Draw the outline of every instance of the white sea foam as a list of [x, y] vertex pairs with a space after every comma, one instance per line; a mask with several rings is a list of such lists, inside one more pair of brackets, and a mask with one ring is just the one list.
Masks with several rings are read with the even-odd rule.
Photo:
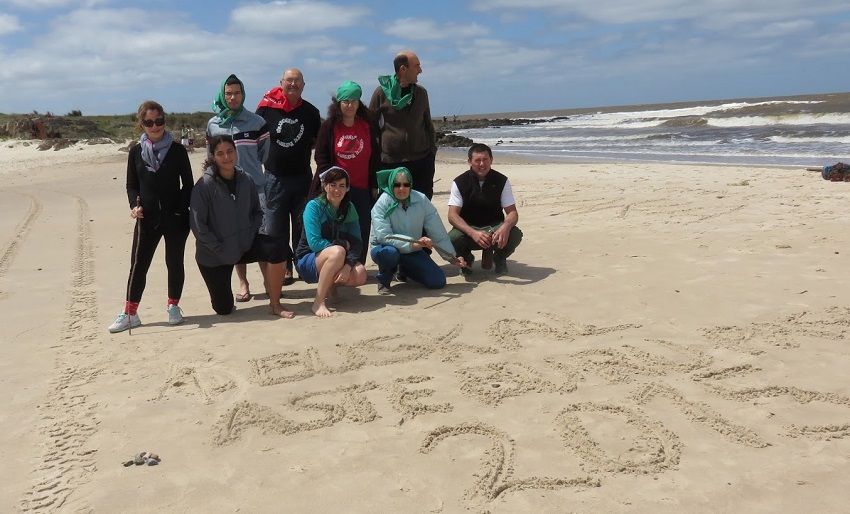
[[[458, 131], [478, 142], [485, 142], [504, 155], [534, 155], [571, 159], [632, 160], [655, 160], [673, 162], [707, 162], [795, 165], [805, 162], [850, 161], [850, 113], [844, 112], [843, 104], [837, 103], [834, 112], [801, 113], [804, 104], [820, 104], [826, 101], [769, 100], [760, 102], [728, 102], [715, 105], [694, 105], [680, 108], [588, 113], [563, 117], [537, 118], [542, 122], [523, 125], [511, 125]], [[817, 107], [823, 112], [829, 108]]]

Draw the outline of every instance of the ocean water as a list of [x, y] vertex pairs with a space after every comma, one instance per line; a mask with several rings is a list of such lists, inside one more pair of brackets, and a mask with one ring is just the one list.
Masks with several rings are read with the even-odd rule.
[[818, 166], [850, 161], [850, 93], [801, 96], [599, 108], [481, 116], [493, 119], [507, 117], [529, 121], [525, 124], [458, 130], [454, 132], [491, 146], [496, 154], [574, 161], [649, 161], [673, 163], [740, 164], [790, 166]]

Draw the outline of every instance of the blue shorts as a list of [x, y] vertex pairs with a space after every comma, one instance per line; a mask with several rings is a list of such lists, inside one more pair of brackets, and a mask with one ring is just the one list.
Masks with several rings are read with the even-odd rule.
[[310, 284], [317, 283], [319, 278], [316, 263], [316, 253], [308, 253], [297, 260], [295, 267], [298, 274], [301, 279]]

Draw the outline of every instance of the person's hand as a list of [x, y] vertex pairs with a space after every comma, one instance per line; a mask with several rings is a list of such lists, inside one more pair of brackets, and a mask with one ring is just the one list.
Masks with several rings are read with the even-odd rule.
[[486, 231], [476, 230], [472, 237], [473, 241], [482, 249], [486, 249], [491, 247], [493, 243], [491, 234]]
[[509, 239], [510, 233], [510, 229], [508, 229], [503, 225], [497, 230], [493, 233], [492, 238], [492, 244], [496, 246], [500, 249], [503, 249], [507, 244]]
[[144, 218], [143, 209], [141, 206], [137, 206], [133, 208], [132, 207], [130, 217], [134, 219], [137, 219]]
[[464, 258], [462, 257], [457, 257], [453, 260], [452, 264], [454, 264], [460, 267], [461, 268], [465, 268], [467, 267], [467, 263], [466, 263]]
[[424, 248], [433, 249], [433, 243], [431, 239], [427, 237], [423, 236], [417, 242], [413, 243], [414, 247], [417, 248]]

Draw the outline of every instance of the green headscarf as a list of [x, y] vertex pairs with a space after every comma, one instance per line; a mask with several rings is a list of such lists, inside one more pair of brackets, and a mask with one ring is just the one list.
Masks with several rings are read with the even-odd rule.
[[378, 77], [378, 81], [386, 96], [395, 110], [400, 110], [407, 106], [412, 101], [415, 88], [415, 84], [411, 84], [411, 90], [409, 94], [401, 96], [401, 87], [396, 76], [397, 75], [386, 75]]
[[[219, 126], [223, 126], [231, 122], [243, 109], [245, 98], [245, 90], [243, 82], [234, 75], [236, 74], [231, 74], [221, 83], [220, 90], [212, 106], [212, 109], [220, 118]], [[239, 82], [242, 94], [242, 101], [239, 108], [236, 110], [229, 109], [226, 101], [224, 92], [227, 81], [232, 78], [236, 78]]]
[[[395, 195], [393, 185], [396, 175], [403, 172], [408, 178], [408, 180], [411, 184], [411, 193], [412, 191], [412, 177], [410, 171], [405, 167], [397, 167], [399, 168], [377, 171], [377, 176], [378, 188], [394, 200], [387, 209], [385, 213], [385, 217], [389, 216], [391, 213], [402, 201], [397, 199]], [[410, 198], [409, 196], [407, 202]]]
[[336, 92], [336, 99], [339, 103], [344, 100], [354, 99], [360, 101], [362, 94], [362, 88], [356, 83], [350, 80], [342, 83], [338, 88]]

